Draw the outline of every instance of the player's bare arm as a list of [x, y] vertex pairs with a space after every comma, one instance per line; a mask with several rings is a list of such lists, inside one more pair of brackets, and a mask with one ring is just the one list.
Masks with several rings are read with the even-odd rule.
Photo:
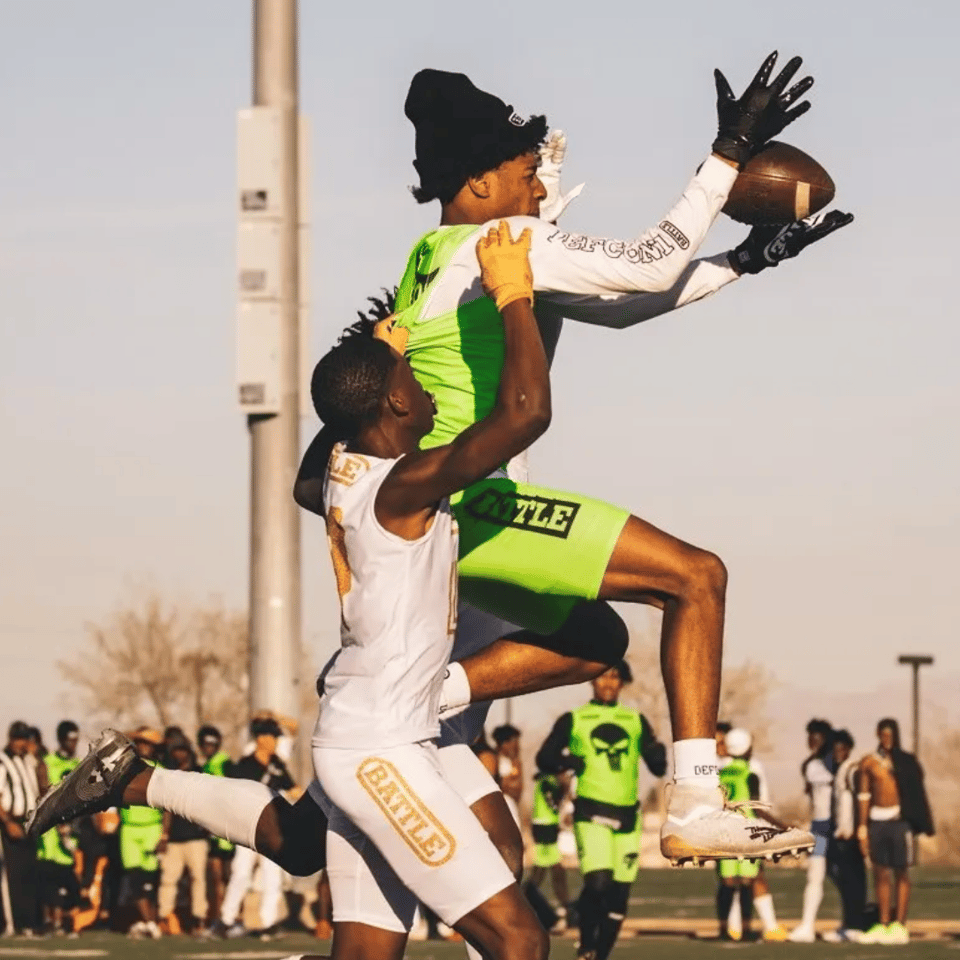
[[[490, 414], [460, 434], [453, 442], [430, 450], [413, 453], [400, 460], [380, 487], [375, 504], [377, 519], [387, 529], [404, 537], [421, 536], [439, 500], [485, 477], [536, 440], [548, 427], [551, 415], [548, 362], [532, 309], [532, 276], [529, 265], [530, 235], [526, 232], [513, 242], [508, 225], [503, 221], [479, 240], [477, 250], [485, 292], [495, 300], [503, 318], [505, 343], [504, 363], [495, 406]], [[400, 400], [391, 396], [389, 402]]]

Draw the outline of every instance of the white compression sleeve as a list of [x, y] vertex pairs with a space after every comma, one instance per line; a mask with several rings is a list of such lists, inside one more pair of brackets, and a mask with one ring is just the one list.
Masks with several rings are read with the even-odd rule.
[[737, 889], [733, 899], [727, 921], [728, 932], [736, 933], [742, 933], [742, 918], [740, 902], [739, 889]]
[[150, 806], [176, 814], [208, 830], [213, 835], [255, 849], [256, 828], [263, 810], [277, 794], [261, 783], [250, 780], [226, 778], [201, 773], [170, 770], [155, 766], [147, 788], [147, 801]]
[[768, 893], [755, 898], [754, 902], [754, 906], [763, 926], [764, 931], [768, 932], [774, 930], [777, 925], [775, 911], [771, 894]]
[[812, 929], [823, 897], [824, 883], [826, 872], [826, 856], [811, 856], [808, 861], [807, 878], [803, 898], [803, 909], [801, 926]]

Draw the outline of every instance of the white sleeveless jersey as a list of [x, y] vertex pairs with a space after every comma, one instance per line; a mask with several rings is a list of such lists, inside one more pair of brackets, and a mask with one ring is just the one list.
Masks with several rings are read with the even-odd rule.
[[361, 749], [383, 748], [435, 738], [439, 733], [438, 711], [440, 692], [456, 629], [458, 529], [447, 500], [442, 500], [427, 533], [412, 542], [386, 531], [375, 518], [374, 503], [380, 486], [397, 461], [346, 452], [342, 444], [335, 446], [325, 479], [324, 498], [328, 536], [341, 605], [341, 648], [325, 670], [323, 695], [313, 742], [315, 746]]

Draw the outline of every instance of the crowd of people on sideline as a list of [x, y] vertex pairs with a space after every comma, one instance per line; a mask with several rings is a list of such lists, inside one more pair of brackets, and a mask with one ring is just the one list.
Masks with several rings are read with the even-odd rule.
[[[23, 828], [35, 801], [78, 765], [79, 726], [66, 719], [56, 727], [56, 746], [48, 751], [39, 730], [20, 720], [11, 724], [0, 763], [0, 931], [75, 935], [92, 928], [119, 930], [138, 938], [184, 933], [205, 936], [273, 938], [284, 924], [303, 929], [304, 893], [294, 893], [280, 867], [255, 852], [210, 835], [187, 820], [143, 806], [106, 811], [49, 831], [33, 842]], [[544, 926], [555, 934], [577, 927], [581, 960], [607, 960], [628, 912], [630, 888], [637, 876], [643, 819], [638, 788], [641, 761], [655, 778], [666, 774], [666, 749], [644, 715], [618, 702], [622, 689], [633, 677], [624, 661], [595, 679], [589, 702], [560, 716], [537, 752], [533, 776], [524, 775], [519, 729], [508, 722], [475, 742], [474, 751], [497, 782], [520, 826], [524, 788], [531, 787], [529, 860], [523, 889]], [[808, 755], [800, 766], [816, 845], [807, 858], [801, 922], [789, 932], [778, 921], [763, 862], [727, 859], [717, 863], [716, 907], [720, 939], [813, 942], [827, 875], [837, 885], [842, 909], [838, 928], [822, 935], [823, 941], [900, 944], [910, 941], [906, 926], [915, 835], [934, 832], [919, 761], [901, 748], [898, 722], [888, 718], [878, 722], [876, 750], [858, 757], [851, 733], [815, 718], [806, 725]], [[149, 764], [259, 781], [294, 801], [300, 792], [287, 768], [295, 725], [266, 711], [252, 718], [247, 746], [236, 760], [223, 749], [223, 738], [215, 726], [202, 725], [193, 740], [177, 725], [161, 731], [142, 725], [130, 735], [140, 756]], [[763, 817], [771, 796], [763, 765], [753, 755], [753, 736], [745, 729], [720, 722], [716, 733], [722, 780], [730, 802], [758, 804], [756, 816]], [[330, 893], [321, 877], [307, 902], [318, 937], [331, 936]], [[572, 830], [583, 886], [572, 901], [559, 837], [565, 824]], [[259, 890], [259, 923], [248, 931], [242, 915], [250, 890]], [[452, 936], [453, 932], [424, 910], [419, 935]], [[868, 901], [868, 865], [873, 869], [875, 901]], [[549, 876], [552, 901], [539, 889]], [[762, 929], [751, 929], [755, 911]]]
[[[110, 929], [149, 938], [181, 933], [232, 936], [246, 934], [242, 916], [246, 895], [253, 887], [260, 892], [258, 936], [266, 940], [278, 932], [284, 904], [292, 925], [298, 925], [302, 896], [285, 889], [281, 869], [264, 857], [214, 836], [183, 818], [142, 805], [112, 809], [48, 831], [35, 842], [26, 836], [26, 820], [38, 798], [77, 766], [80, 731], [76, 723], [65, 719], [56, 728], [56, 746], [49, 751], [39, 730], [19, 720], [10, 725], [7, 745], [0, 753], [0, 932], [25, 934], [58, 933], [74, 936], [90, 928]], [[225, 751], [219, 729], [203, 724], [192, 739], [179, 725], [161, 731], [144, 725], [130, 733], [138, 754], [148, 764], [258, 781], [293, 800], [300, 795], [287, 766], [296, 724], [265, 711], [252, 717], [248, 743], [236, 760]], [[321, 905], [319, 920], [329, 931], [329, 909], [324, 913], [321, 907], [328, 899], [320, 890], [314, 900]]]

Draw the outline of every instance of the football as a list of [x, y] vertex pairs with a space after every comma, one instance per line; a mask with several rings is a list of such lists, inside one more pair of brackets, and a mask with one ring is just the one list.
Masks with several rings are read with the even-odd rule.
[[832, 201], [835, 193], [835, 185], [828, 173], [816, 160], [797, 148], [783, 142], [771, 141], [755, 154], [739, 173], [722, 211], [733, 219], [747, 225], [770, 224], [782, 224], [801, 219], [819, 211]]

